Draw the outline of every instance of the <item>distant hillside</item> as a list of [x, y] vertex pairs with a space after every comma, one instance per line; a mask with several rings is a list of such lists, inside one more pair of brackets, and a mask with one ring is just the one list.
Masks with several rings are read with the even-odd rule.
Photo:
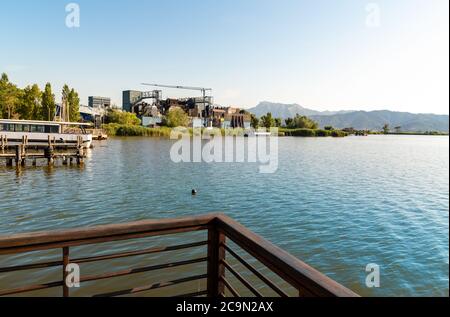
[[318, 122], [321, 127], [330, 125], [336, 128], [341, 128], [352, 127], [356, 129], [381, 130], [384, 124], [389, 124], [392, 129], [396, 127], [401, 127], [401, 131], [416, 132], [436, 131], [443, 132], [449, 132], [449, 115], [420, 114], [416, 114], [401, 112], [395, 112], [384, 110], [382, 111], [370, 111], [372, 112], [359, 111], [343, 114], [339, 114], [327, 116], [320, 115], [311, 116], [312, 119]]
[[348, 113], [352, 111], [341, 111], [337, 112], [327, 111], [322, 112], [314, 110], [309, 109], [297, 104], [290, 104], [274, 103], [265, 101], [260, 103], [255, 107], [248, 110], [250, 112], [254, 114], [259, 117], [268, 113], [271, 112], [274, 117], [285, 119], [293, 117], [297, 114], [306, 116], [323, 115], [332, 115], [342, 113]]
[[384, 124], [389, 124], [392, 129], [396, 127], [401, 127], [401, 131], [410, 132], [423, 132], [430, 131], [449, 132], [449, 115], [419, 114], [415, 114], [403, 112], [395, 112], [386, 110], [366, 112], [367, 111], [336, 111], [338, 112], [326, 111], [322, 112], [309, 109], [296, 104], [286, 104], [266, 102], [262, 102], [248, 111], [260, 117], [270, 111], [274, 117], [279, 117], [283, 119], [293, 117], [297, 114], [307, 116], [318, 122], [321, 127], [330, 125], [336, 128], [341, 128], [352, 127], [356, 129], [381, 130]]

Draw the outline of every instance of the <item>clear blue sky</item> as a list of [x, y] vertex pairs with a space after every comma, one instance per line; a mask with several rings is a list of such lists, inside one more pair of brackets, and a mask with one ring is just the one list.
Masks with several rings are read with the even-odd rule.
[[[117, 105], [121, 105], [121, 91], [127, 89], [145, 89], [140, 82], [151, 82], [169, 84], [213, 87], [216, 104], [251, 107], [264, 100], [289, 103], [298, 103], [317, 110], [360, 109], [366, 110], [383, 109], [416, 112], [448, 113], [449, 91], [449, 0], [385, 0], [375, 1], [353, 0], [185, 0], [82, 0], [74, 1], [52, 0], [3, 0], [0, 5], [0, 72], [7, 72], [12, 80], [22, 87], [30, 83], [37, 83], [42, 86], [49, 80], [54, 86], [58, 96], [64, 82], [78, 90], [85, 105], [89, 95], [110, 96]], [[65, 26], [66, 15], [65, 6], [71, 2], [79, 3], [81, 11], [80, 28], [70, 29]], [[366, 6], [371, 2], [379, 5], [380, 27], [368, 27]], [[169, 90], [164, 92], [165, 96], [184, 96], [191, 93]]]

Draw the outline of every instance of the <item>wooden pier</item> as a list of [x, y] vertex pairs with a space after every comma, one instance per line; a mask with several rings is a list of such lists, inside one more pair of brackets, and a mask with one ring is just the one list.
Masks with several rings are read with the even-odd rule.
[[[61, 250], [61, 256], [46, 262], [18, 264], [0, 268], [0, 274], [39, 269], [45, 270], [52, 267], [60, 267], [63, 280], [55, 280], [42, 283], [10, 288], [4, 283], [0, 284], [0, 296], [8, 296], [54, 288], [61, 288], [61, 296], [70, 297], [70, 290], [64, 281], [68, 264], [81, 264], [154, 254], [177, 250], [185, 250], [202, 247], [206, 247], [202, 254], [195, 258], [174, 260], [170, 263], [149, 263], [141, 258], [140, 263], [136, 259], [134, 267], [125, 269], [80, 276], [81, 288], [83, 283], [129, 276], [129, 280], [139, 284], [135, 287], [91, 296], [122, 296], [143, 293], [190, 282], [205, 281], [205, 288], [189, 294], [171, 294], [175, 296], [189, 297], [204, 296], [216, 298], [225, 296], [240, 297], [241, 291], [251, 292], [255, 297], [261, 297], [269, 291], [272, 296], [286, 297], [290, 296], [311, 297], [354, 297], [358, 295], [298, 259], [255, 234], [230, 218], [222, 214], [211, 214], [201, 216], [162, 220], [152, 220], [123, 224], [109, 225], [60, 231], [33, 233], [0, 237], [0, 256], [19, 254], [32, 256], [31, 252], [47, 250]], [[149, 237], [163, 236], [204, 231], [206, 237], [194, 242], [167, 246], [152, 246], [142, 249], [98, 255], [92, 254], [81, 257], [72, 256], [70, 250], [76, 247], [121, 241], [143, 239]], [[132, 279], [133, 275], [145, 272], [156, 272], [155, 277], [160, 276], [161, 271], [206, 262], [206, 271], [180, 276], [176, 272], [169, 280], [143, 285], [145, 281], [139, 278]], [[243, 272], [244, 270], [256, 277], [262, 284], [256, 287]], [[286, 288], [273, 281], [273, 275], [282, 280], [295, 292], [288, 292]], [[249, 255], [265, 266], [263, 270], [247, 260]], [[239, 288], [232, 282], [236, 280], [245, 287]], [[242, 269], [238, 269], [232, 264], [237, 262], [242, 265]], [[104, 269], [111, 267], [105, 263]], [[23, 274], [23, 282], [28, 279]]]
[[65, 143], [49, 135], [47, 142], [29, 142], [28, 137], [23, 136], [21, 141], [16, 140], [12, 141], [0, 134], [0, 159], [6, 161], [6, 166], [14, 166], [21, 167], [25, 167], [30, 160], [32, 166], [36, 166], [38, 160], [45, 160], [48, 165], [53, 165], [57, 160], [61, 161], [63, 165], [74, 164], [82, 165], [87, 154], [82, 137], [78, 137], [76, 142]]

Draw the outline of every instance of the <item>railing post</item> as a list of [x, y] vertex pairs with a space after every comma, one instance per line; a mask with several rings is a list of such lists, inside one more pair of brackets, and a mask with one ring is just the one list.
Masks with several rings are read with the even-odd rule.
[[207, 282], [207, 295], [212, 298], [216, 298], [224, 294], [224, 285], [221, 278], [225, 276], [225, 267], [222, 262], [225, 258], [225, 249], [223, 246], [226, 242], [226, 238], [224, 234], [218, 230], [218, 228], [213, 225], [208, 230], [208, 258], [207, 273], [208, 277]]
[[66, 269], [69, 264], [69, 247], [64, 247], [63, 250], [63, 297], [69, 297], [69, 287], [68, 289], [66, 278], [67, 280], [68, 273], [66, 270]]

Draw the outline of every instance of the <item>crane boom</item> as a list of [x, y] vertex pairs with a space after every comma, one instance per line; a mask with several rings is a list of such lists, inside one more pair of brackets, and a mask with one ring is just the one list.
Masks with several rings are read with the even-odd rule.
[[158, 84], [154, 84], [142, 83], [142, 85], [150, 86], [154, 87], [167, 88], [179, 89], [192, 90], [196, 90], [204, 92], [208, 91], [212, 91], [212, 89], [210, 88], [195, 87], [183, 86], [165, 85]]
[[[212, 89], [210, 88], [196, 87], [182, 86], [168, 85], [154, 84], [142, 83], [142, 85], [154, 87], [165, 88], [181, 89], [188, 90], [192, 90], [201, 91], [203, 99], [203, 104], [206, 105], [207, 101], [206, 102], [207, 98], [206, 93], [208, 91], [212, 91]], [[202, 114], [200, 110], [200, 118], [202, 118]]]

